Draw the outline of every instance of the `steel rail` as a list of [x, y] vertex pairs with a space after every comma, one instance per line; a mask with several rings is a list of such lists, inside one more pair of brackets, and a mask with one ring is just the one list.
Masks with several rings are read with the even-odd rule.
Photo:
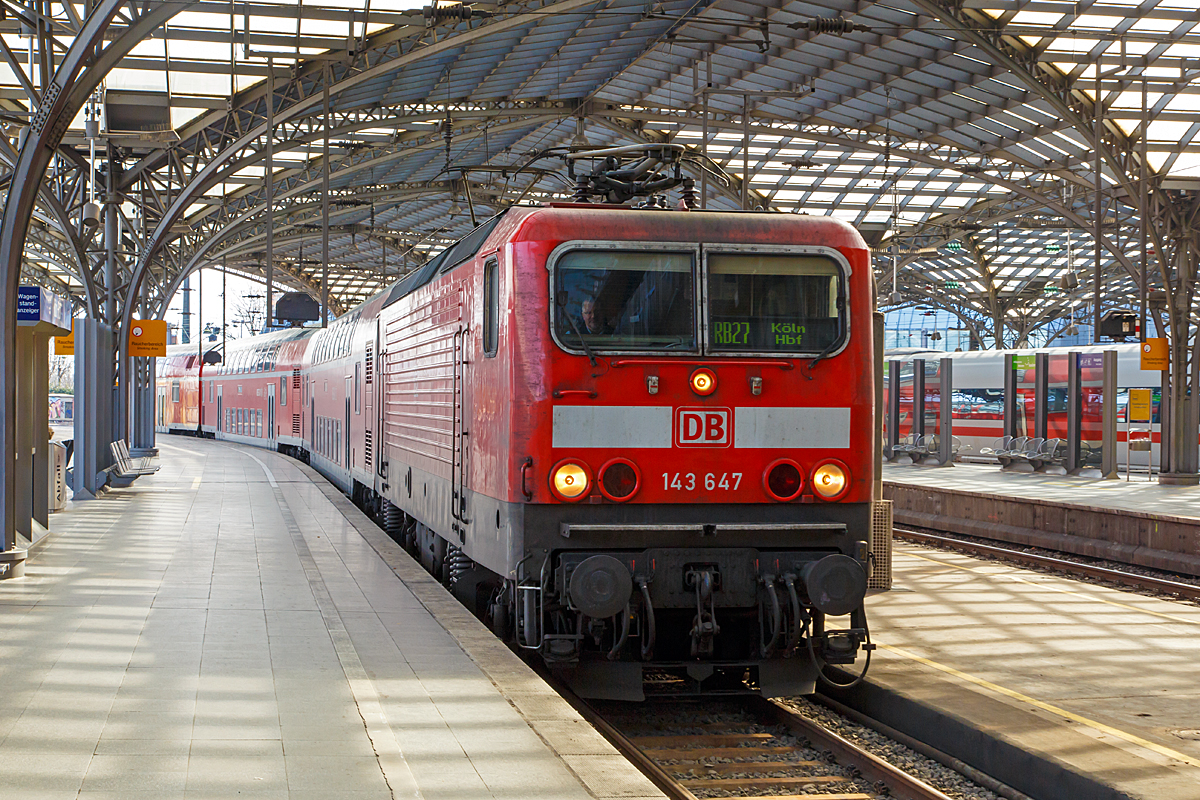
[[[948, 795], [841, 736], [775, 702], [756, 695], [748, 695], [743, 698], [747, 703], [752, 715], [764, 723], [782, 726], [794, 735], [808, 740], [814, 749], [829, 752], [838, 766], [855, 768], [862, 779], [872, 784], [880, 795], [909, 800], [953, 800]], [[556, 690], [623, 755], [627, 758], [669, 797], [675, 800], [697, 800], [696, 796], [679, 780], [661, 766], [635, 742], [603, 717], [602, 713], [561, 685], [554, 685]], [[729, 748], [713, 747], [714, 756], [727, 757]], [[704, 759], [705, 748], [694, 748], [695, 759]]]
[[935, 534], [893, 527], [893, 535], [915, 543], [930, 544], [970, 554], [990, 556], [1026, 565], [1048, 568], [1076, 575], [1107, 580], [1128, 586], [1152, 590], [1190, 600], [1200, 599], [1200, 586], [1167, 579], [1141, 575], [1122, 570], [1103, 567], [991, 545]]
[[815, 748], [831, 751], [839, 764], [856, 768], [864, 779], [877, 786], [885, 786], [887, 796], [912, 800], [952, 800], [948, 795], [834, 732], [776, 702], [759, 697], [752, 697], [751, 702], [758, 707], [754, 710], [771, 721], [784, 726], [792, 732], [809, 740]]

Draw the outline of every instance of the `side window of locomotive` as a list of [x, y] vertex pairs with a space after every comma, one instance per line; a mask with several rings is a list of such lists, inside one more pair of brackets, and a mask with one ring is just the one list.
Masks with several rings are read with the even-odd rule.
[[694, 257], [688, 252], [572, 250], [562, 255], [554, 265], [554, 330], [559, 343], [571, 350], [582, 350], [581, 342], [586, 342], [590, 348], [602, 350], [694, 350], [696, 345]]
[[483, 348], [487, 357], [494, 357], [498, 350], [499, 300], [499, 273], [497, 261], [490, 261], [485, 264], [484, 272], [483, 339]]
[[708, 257], [709, 348], [713, 351], [740, 352], [792, 352], [819, 353], [836, 344], [841, 336], [840, 316], [843, 310], [842, 273], [835, 261], [824, 256], [748, 253], [712, 253]]

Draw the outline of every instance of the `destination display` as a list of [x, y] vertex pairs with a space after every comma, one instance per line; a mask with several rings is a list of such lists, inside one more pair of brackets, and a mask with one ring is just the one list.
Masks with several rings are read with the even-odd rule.
[[720, 350], [773, 351], [787, 352], [806, 351], [820, 352], [838, 337], [837, 319], [811, 319], [798, 321], [794, 318], [778, 317], [765, 317], [755, 318], [714, 316], [710, 321], [711, 345]]

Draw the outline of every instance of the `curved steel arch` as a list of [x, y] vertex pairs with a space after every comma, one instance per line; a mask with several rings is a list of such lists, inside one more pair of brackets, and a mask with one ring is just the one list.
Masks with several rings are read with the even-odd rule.
[[[355, 88], [371, 80], [481, 39], [502, 33], [553, 13], [564, 13], [593, 4], [597, 0], [559, 0], [533, 13], [519, 14], [489, 22], [478, 27], [445, 37], [429, 46], [412, 51], [345, 77], [329, 88], [330, 96]], [[130, 293], [137, 293], [150, 261], [168, 237], [171, 228], [197, 196], [196, 187], [204, 184], [228, 159], [260, 138], [268, 131], [264, 121], [235, 139], [194, 178], [188, 189], [175, 198], [164, 214], [140, 254], [130, 282]], [[305, 112], [320, 105], [322, 101], [321, 93], [315, 92], [274, 113], [274, 124], [278, 126], [303, 116]], [[123, 326], [128, 324], [132, 310], [126, 307], [122, 322]]]
[[5, 551], [13, 548], [15, 541], [15, 422], [16, 368], [11, 354], [15, 352], [17, 295], [23, 246], [40, 187], [50, 160], [69, 124], [86, 99], [119, 59], [166, 21], [192, 4], [192, 0], [148, 5], [144, 10], [130, 6], [136, 19], [106, 46], [103, 39], [117, 13], [127, 4], [122, 0], [98, 0], [63, 58], [50, 84], [43, 89], [42, 101], [17, 160], [0, 227], [0, 265], [4, 294], [0, 309], [0, 377], [0, 458], [4, 459], [0, 489], [0, 525], [3, 529]]

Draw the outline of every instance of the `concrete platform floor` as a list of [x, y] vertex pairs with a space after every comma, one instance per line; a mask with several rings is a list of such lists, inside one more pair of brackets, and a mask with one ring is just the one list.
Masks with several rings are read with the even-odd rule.
[[[1200, 653], [1200, 605], [1159, 599], [898, 542], [894, 558], [894, 589], [867, 601], [873, 639], [880, 647], [874, 657], [869, 680], [918, 698], [1029, 751], [1046, 754], [1133, 796], [1158, 800], [1197, 800], [1200, 796], [1200, 684], [1196, 679]], [[950, 478], [959, 473], [954, 469], [937, 472]]]
[[1106, 480], [1032, 473], [1016, 473], [1002, 472], [998, 465], [956, 464], [951, 467], [907, 466], [884, 464], [883, 481], [920, 486], [935, 486], [942, 489], [1000, 495], [1005, 497], [1034, 498], [1048, 502], [1200, 519], [1200, 486], [1167, 486], [1135, 474], [1131, 482], [1123, 478]]
[[663, 796], [567, 705], [355, 508], [304, 465], [274, 453], [209, 441], [163, 436], [160, 473], [51, 517], [54, 534], [28, 564], [28, 578], [0, 583], [0, 797], [10, 799], [157, 800], [248, 797], [257, 800], [366, 800], [370, 798], [655, 798]]

